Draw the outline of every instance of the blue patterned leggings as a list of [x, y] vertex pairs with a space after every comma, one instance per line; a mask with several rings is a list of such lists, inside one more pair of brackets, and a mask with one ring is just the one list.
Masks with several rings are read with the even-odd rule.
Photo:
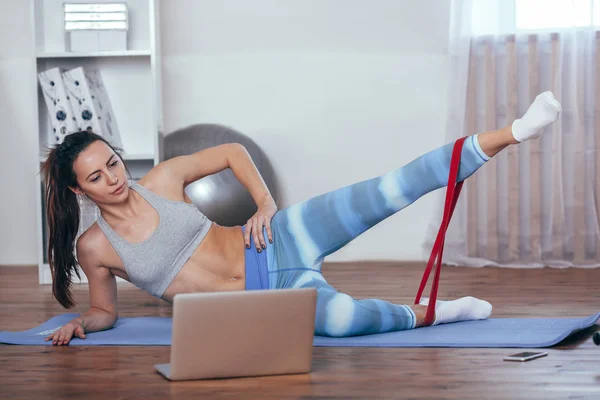
[[[320, 272], [324, 258], [342, 247], [368, 229], [412, 203], [420, 197], [447, 184], [450, 163], [454, 142], [423, 155], [404, 166], [381, 176], [320, 195], [277, 212], [272, 220], [273, 244], [267, 243], [266, 257], [269, 289], [317, 287], [317, 301], [315, 331], [317, 335], [338, 337], [371, 334], [415, 328], [416, 316], [408, 305], [398, 305], [378, 299], [357, 300], [346, 294], [340, 292], [328, 284]], [[489, 159], [481, 149], [476, 136], [470, 136], [464, 144], [458, 178], [460, 182], [470, 176]]]

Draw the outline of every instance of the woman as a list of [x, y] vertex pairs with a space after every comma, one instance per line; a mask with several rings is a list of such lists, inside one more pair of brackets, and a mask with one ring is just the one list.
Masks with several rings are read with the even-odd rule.
[[[245, 290], [249, 281], [261, 280], [265, 289], [317, 287], [315, 334], [329, 336], [348, 336], [411, 329], [422, 326], [426, 311], [427, 299], [416, 305], [398, 305], [377, 299], [356, 300], [336, 290], [320, 274], [324, 258], [379, 222], [407, 206], [423, 195], [446, 184], [453, 143], [436, 149], [387, 174], [324, 194], [279, 211], [259, 173], [245, 149], [239, 144], [225, 144], [161, 162], [138, 182], [128, 186], [124, 162], [111, 146], [101, 137], [88, 132], [79, 132], [67, 136], [64, 142], [52, 149], [43, 167], [47, 192], [47, 211], [49, 226], [49, 261], [53, 278], [53, 294], [66, 309], [73, 305], [70, 289], [71, 277], [78, 263], [89, 280], [90, 309], [47, 337], [55, 345], [67, 345], [73, 336], [84, 338], [84, 333], [110, 329], [118, 318], [116, 303], [117, 289], [115, 276], [122, 277], [155, 296], [171, 302], [176, 293]], [[506, 147], [540, 135], [543, 128], [557, 119], [562, 108], [550, 91], [538, 95], [522, 118], [502, 129], [468, 137], [463, 148], [458, 180], [462, 181], [472, 174], [490, 158]], [[256, 214], [242, 227], [224, 227], [210, 221], [185, 197], [184, 189], [187, 184], [229, 167], [242, 184], [248, 189], [258, 206]], [[487, 302], [469, 296], [453, 301], [437, 301], [434, 324], [488, 318], [493, 307]], [[100, 218], [75, 241], [79, 220], [79, 210], [76, 195], [85, 195], [100, 208]], [[260, 265], [264, 265], [265, 276], [259, 276]]]

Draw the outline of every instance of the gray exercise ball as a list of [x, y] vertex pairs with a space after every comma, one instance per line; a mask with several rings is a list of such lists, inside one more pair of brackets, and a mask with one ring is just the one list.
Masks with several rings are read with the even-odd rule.
[[[229, 168], [218, 173], [200, 179], [188, 185], [185, 191], [196, 207], [211, 220], [223, 226], [232, 226], [243, 225], [256, 213], [257, 205], [247, 189], [240, 182]], [[204, 149], [226, 143], [240, 143], [245, 147], [264, 180], [275, 201], [278, 201], [278, 191], [273, 168], [265, 154], [252, 140], [243, 134], [225, 126], [214, 124], [195, 124], [175, 131], [165, 136], [162, 140], [162, 159], [167, 160], [176, 156], [189, 155]]]

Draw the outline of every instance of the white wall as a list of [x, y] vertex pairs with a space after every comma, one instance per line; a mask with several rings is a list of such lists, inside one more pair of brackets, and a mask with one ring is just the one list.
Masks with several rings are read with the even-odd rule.
[[[447, 101], [447, 37], [449, 13], [448, 3], [432, 0], [380, 0], [374, 3], [363, 0], [176, 0], [162, 1], [161, 14], [164, 120], [166, 133], [193, 123], [212, 122], [228, 125], [248, 135], [266, 151], [283, 184], [282, 207], [357, 181], [373, 177], [406, 163], [425, 152], [444, 143], [444, 129]], [[35, 74], [28, 1], [3, 1], [0, 16], [0, 83], [4, 93], [0, 98], [0, 117], [3, 121], [0, 172], [2, 191], [0, 198], [0, 264], [36, 264], [35, 175], [38, 171], [35, 127], [30, 110], [34, 106]], [[431, 193], [397, 215], [377, 226], [328, 259], [422, 259], [421, 247], [434, 200]]]
[[[444, 130], [447, 100], [447, 82], [449, 5], [440, 1], [381, 0], [374, 2], [362, 0], [274, 0], [182, 1], [162, 3], [163, 96], [165, 131], [169, 132], [193, 123], [213, 122], [228, 125], [248, 135], [266, 151], [283, 185], [282, 207], [351, 183], [376, 176], [410, 161], [424, 152], [444, 143]], [[327, 260], [374, 259], [422, 259], [421, 245], [433, 206], [433, 195], [429, 194], [400, 213], [380, 224], [332, 256]]]
[[33, 33], [30, 28], [30, 14], [29, 1], [2, 1], [0, 12], [0, 85], [1, 89], [0, 102], [0, 120], [2, 124], [0, 137], [0, 265], [23, 264], [37, 264], [37, 233], [35, 187], [39, 166], [38, 162], [37, 135], [35, 128], [35, 108], [37, 104], [35, 99], [36, 77], [33, 47]]

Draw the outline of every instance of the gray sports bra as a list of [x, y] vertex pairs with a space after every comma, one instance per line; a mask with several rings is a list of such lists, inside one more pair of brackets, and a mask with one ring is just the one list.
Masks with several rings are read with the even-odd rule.
[[117, 234], [101, 216], [96, 221], [120, 257], [131, 281], [136, 286], [147, 291], [156, 297], [160, 298], [209, 231], [212, 222], [193, 205], [182, 201], [175, 201], [167, 199], [152, 192], [138, 183], [134, 183], [129, 186], [142, 196], [157, 212], [159, 216], [158, 226], [148, 239], [137, 243], [127, 241]]

